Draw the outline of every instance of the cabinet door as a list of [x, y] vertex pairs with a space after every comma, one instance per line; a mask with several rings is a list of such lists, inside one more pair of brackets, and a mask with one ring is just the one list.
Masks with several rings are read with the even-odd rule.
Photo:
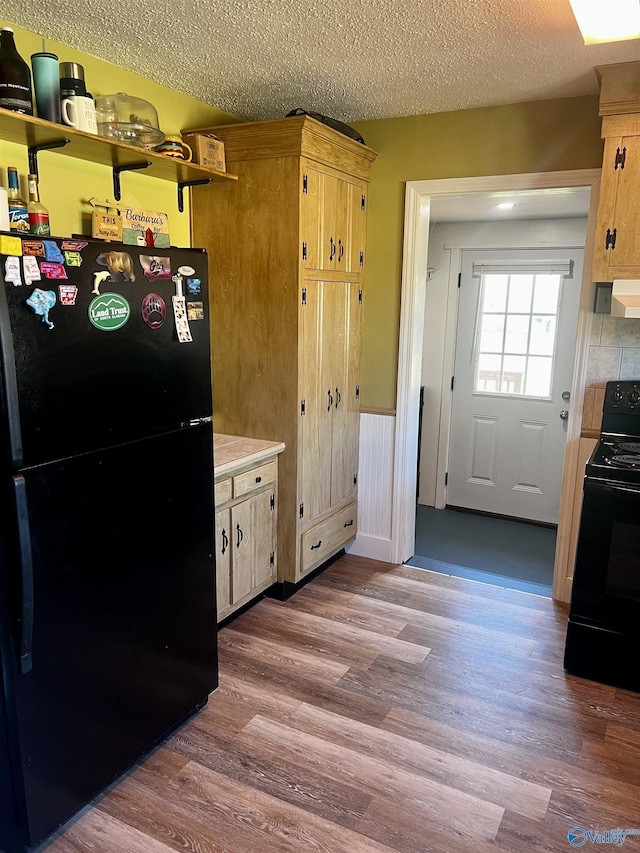
[[348, 260], [347, 272], [363, 272], [365, 255], [366, 227], [367, 189], [366, 185], [353, 184], [351, 188], [350, 214], [351, 218], [350, 226], [351, 232], [349, 243], [351, 249]]
[[321, 227], [322, 221], [322, 176], [317, 170], [309, 168], [307, 164], [303, 161], [301, 173], [301, 193], [300, 197], [301, 235], [302, 244], [301, 249], [302, 262], [305, 269], [320, 269], [320, 259]]
[[328, 509], [331, 504], [330, 480], [331, 474], [331, 415], [333, 407], [332, 382], [324, 373], [323, 336], [325, 332], [324, 297], [327, 282], [306, 281], [304, 304], [301, 298], [300, 319], [300, 368], [301, 381], [299, 487], [304, 519], [313, 518]]
[[321, 269], [346, 271], [348, 265], [349, 253], [350, 193], [350, 184], [346, 181], [325, 173], [322, 177], [323, 184], [322, 195], [322, 242]]
[[348, 286], [341, 282], [326, 282], [324, 288], [323, 309], [322, 372], [327, 389], [328, 407], [327, 415], [330, 419], [331, 471], [330, 505], [333, 506], [345, 497], [345, 447], [347, 424], [347, 387], [348, 335], [349, 293]]
[[596, 228], [592, 276], [595, 281], [610, 281], [617, 277], [626, 278], [638, 278], [640, 265], [640, 195], [637, 190], [640, 183], [640, 136], [606, 138], [605, 144], [597, 224]]
[[253, 507], [254, 553], [254, 567], [253, 586], [257, 587], [267, 581], [275, 581], [275, 563], [273, 523], [274, 491], [270, 490], [257, 494], [252, 500]]
[[230, 575], [231, 571], [230, 552], [231, 548], [230, 529], [231, 518], [229, 508], [216, 513], [215, 520], [216, 567], [217, 610], [218, 615], [231, 604], [231, 598]]
[[357, 486], [359, 422], [359, 371], [361, 312], [362, 307], [360, 286], [356, 283], [336, 284], [337, 292], [334, 297], [335, 313], [333, 335], [331, 346], [334, 356], [334, 371], [336, 391], [332, 426], [331, 505], [335, 505], [355, 494]]
[[231, 601], [234, 605], [250, 593], [253, 587], [253, 536], [252, 497], [236, 505], [231, 507], [231, 542], [232, 554]]

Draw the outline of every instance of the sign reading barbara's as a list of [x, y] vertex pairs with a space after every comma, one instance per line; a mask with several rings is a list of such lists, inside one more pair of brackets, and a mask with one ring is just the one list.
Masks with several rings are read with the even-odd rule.
[[90, 321], [95, 327], [102, 331], [111, 331], [116, 330], [124, 326], [130, 317], [130, 306], [127, 300], [121, 295], [114, 293], [104, 293], [93, 299], [89, 306], [88, 313]]

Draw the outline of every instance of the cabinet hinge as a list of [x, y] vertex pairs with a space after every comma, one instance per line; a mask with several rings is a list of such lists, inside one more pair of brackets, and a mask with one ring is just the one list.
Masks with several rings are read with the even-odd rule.
[[299, 509], [299, 517], [302, 519], [304, 516], [304, 503], [301, 503]]
[[354, 486], [357, 486], [357, 480], [358, 478], [356, 473], [353, 478], [353, 482]]
[[308, 177], [305, 173], [303, 176], [303, 193], [307, 194], [308, 192]]
[[306, 305], [307, 303], [307, 290], [305, 286], [302, 290], [302, 305]]
[[270, 566], [273, 567], [275, 563], [275, 554], [276, 553], [272, 552], [270, 554]]
[[623, 147], [622, 152], [617, 148], [614, 163], [614, 170], [617, 170], [619, 166], [621, 170], [625, 168], [626, 152], [626, 147]]
[[605, 250], [611, 249], [615, 249], [617, 230], [615, 227], [613, 230], [607, 229], [605, 241]]
[[358, 400], [360, 399], [360, 386], [358, 385], [356, 385], [356, 391], [355, 395]]
[[272, 494], [270, 497], [270, 509], [272, 512], [275, 508], [275, 495]]
[[366, 203], [364, 194], [362, 194], [361, 199], [361, 211], [365, 212], [365, 205]]
[[306, 413], [306, 399], [301, 400], [301, 408], [300, 413], [303, 417]]
[[451, 381], [450, 390], [453, 391], [454, 389], [454, 385], [455, 377], [453, 376], [451, 377]]
[[302, 258], [303, 260], [307, 260], [307, 243], [303, 241], [302, 248]]
[[358, 294], [358, 304], [361, 305], [362, 305], [363, 299], [363, 293], [362, 289], [359, 289]]
[[457, 285], [459, 289], [461, 286], [461, 273], [459, 273], [458, 276], [458, 281]]
[[363, 267], [364, 263], [364, 252], [362, 251], [360, 251], [359, 259], [359, 263], [360, 267]]

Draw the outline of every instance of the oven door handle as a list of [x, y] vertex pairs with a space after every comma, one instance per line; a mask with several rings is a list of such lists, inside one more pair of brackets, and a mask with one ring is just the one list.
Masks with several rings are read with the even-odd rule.
[[622, 496], [625, 494], [634, 495], [640, 495], [640, 487], [633, 484], [621, 482], [619, 483], [614, 483], [610, 481], [602, 481], [591, 479], [587, 477], [584, 482], [584, 492]]

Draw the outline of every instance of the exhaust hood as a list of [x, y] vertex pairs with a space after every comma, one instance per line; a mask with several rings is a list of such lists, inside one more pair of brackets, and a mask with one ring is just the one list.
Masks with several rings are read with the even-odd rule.
[[636, 318], [640, 318], [640, 280], [635, 279], [613, 281], [611, 305], [611, 315], [617, 317]]

